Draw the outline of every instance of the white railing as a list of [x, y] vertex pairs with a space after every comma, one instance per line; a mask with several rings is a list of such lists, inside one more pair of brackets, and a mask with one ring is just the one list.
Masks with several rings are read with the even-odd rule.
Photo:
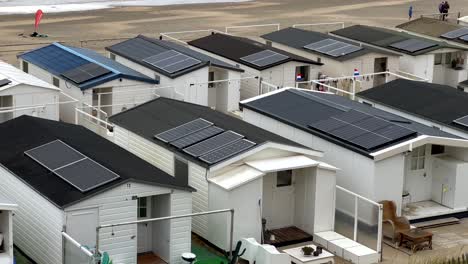
[[278, 23], [274, 23], [270, 24], [265, 24], [251, 25], [235, 26], [231, 26], [225, 27], [225, 34], [230, 34], [229, 31], [231, 29], [242, 29], [251, 28], [268, 27], [275, 27], [277, 32], [278, 31], [279, 31], [281, 27], [282, 26]]
[[[356, 241], [358, 240], [358, 234], [359, 212], [359, 201], [363, 201], [365, 203], [374, 207], [378, 209], [377, 230], [377, 242], [376, 249], [381, 259], [382, 253], [382, 235], [383, 205], [378, 203], [358, 194], [353, 192], [338, 185], [336, 185], [336, 189], [350, 195], [354, 198], [354, 208], [353, 217], [354, 221], [353, 232], [353, 240]], [[336, 205], [336, 200], [335, 203]]]
[[[267, 93], [280, 89], [280, 87], [276, 85], [272, 84], [262, 80], [260, 84], [260, 88], [259, 95]], [[264, 87], [266, 87], [266, 93], [264, 88]]]
[[319, 23], [301, 24], [296, 24], [292, 25], [293, 28], [306, 27], [324, 26], [327, 26], [338, 25], [342, 28], [346, 27], [344, 22], [331, 22], [329, 23]]

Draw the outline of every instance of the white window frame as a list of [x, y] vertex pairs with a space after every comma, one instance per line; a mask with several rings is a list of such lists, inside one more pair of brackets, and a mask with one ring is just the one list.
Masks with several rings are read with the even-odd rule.
[[410, 170], [413, 171], [424, 170], [426, 166], [426, 147], [425, 145], [413, 149], [413, 150], [410, 155]]

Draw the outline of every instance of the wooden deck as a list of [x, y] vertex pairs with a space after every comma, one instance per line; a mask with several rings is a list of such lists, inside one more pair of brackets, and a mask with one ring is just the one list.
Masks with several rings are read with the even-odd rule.
[[[272, 245], [276, 247], [282, 247], [286, 246], [305, 242], [314, 240], [312, 236], [304, 231], [294, 226], [290, 226], [292, 227], [287, 227], [278, 229], [268, 230], [265, 239], [264, 243]], [[275, 240], [270, 240], [271, 235], [275, 235]]]
[[151, 253], [148, 253], [138, 254], [137, 261], [138, 264], [168, 264], [156, 255], [150, 252]]

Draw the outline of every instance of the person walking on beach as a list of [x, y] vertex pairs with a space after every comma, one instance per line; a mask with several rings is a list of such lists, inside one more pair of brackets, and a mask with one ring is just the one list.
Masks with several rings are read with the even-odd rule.
[[408, 13], [409, 19], [410, 21], [412, 19], [413, 13], [413, 7], [414, 6], [410, 5]]
[[443, 20], [443, 9], [445, 5], [445, 1], [441, 1], [443, 2], [439, 3], [438, 9], [440, 14], [440, 20]]
[[442, 12], [443, 14], [443, 19], [441, 20], [445, 21], [447, 18], [450, 7], [449, 3], [447, 2], [449, 1], [445, 1], [445, 3], [444, 3]]

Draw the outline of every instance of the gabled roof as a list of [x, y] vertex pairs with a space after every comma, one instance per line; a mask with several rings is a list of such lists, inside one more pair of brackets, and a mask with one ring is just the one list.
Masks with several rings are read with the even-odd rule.
[[[105, 48], [106, 50], [123, 57], [129, 60], [151, 69], [168, 77], [175, 78], [186, 74], [206, 66], [211, 66], [242, 72], [243, 70], [235, 66], [191, 49], [169, 41], [152, 38], [141, 35], [136, 37]], [[142, 60], [146, 58], [169, 51], [169, 50], [173, 50], [194, 58], [200, 61], [200, 63], [171, 74], [160, 69]]]
[[[465, 28], [463, 26], [438, 19], [426, 17], [423, 17], [401, 24], [396, 27], [401, 29], [419, 34], [441, 39], [441, 40], [448, 41], [440, 36], [444, 34], [458, 29]], [[456, 38], [451, 40], [451, 41], [457, 42], [463, 44], [468, 45], [468, 42]]]
[[[398, 144], [418, 135], [441, 136], [439, 137], [459, 138], [455, 136], [441, 131], [437, 129], [420, 124], [382, 110], [354, 101], [344, 97], [329, 93], [316, 92], [299, 89], [290, 88], [286, 88], [279, 91], [252, 99], [241, 102], [241, 106], [302, 130], [313, 135], [317, 136], [363, 155], [370, 157], [370, 153]], [[377, 118], [380, 123], [381, 121], [388, 122], [395, 128], [401, 127], [417, 133], [387, 143], [370, 150], [359, 147], [350, 143], [344, 139], [345, 135], [339, 137], [331, 136], [316, 129], [311, 128], [310, 124], [315, 124], [324, 121], [330, 121], [334, 120], [345, 113], [351, 113], [350, 111], [359, 112]], [[352, 135], [349, 130], [346, 134]], [[357, 135], [360, 137], [366, 136], [364, 135]], [[360, 138], [365, 141], [365, 138]]]
[[[21, 180], [57, 206], [63, 208], [92, 196], [113, 187], [130, 181], [170, 188], [192, 191], [193, 189], [189, 187], [187, 177], [176, 178], [166, 173], [104, 138], [81, 126], [23, 115], [17, 118], [0, 124], [0, 144], [3, 148], [0, 152], [0, 164], [14, 174]], [[96, 188], [87, 192], [81, 192], [29, 157], [24, 154], [24, 152], [58, 139], [112, 171], [118, 174], [120, 178]]]
[[468, 128], [456, 124], [452, 121], [468, 115], [468, 93], [459, 90], [450, 86], [423, 82], [413, 81], [402, 79], [398, 79], [359, 93], [358, 96], [362, 98], [400, 111], [405, 112], [418, 117], [468, 132]]
[[[422, 55], [439, 49], [446, 48], [461, 49], [461, 48], [447, 44], [447, 43], [420, 37], [407, 33], [389, 29], [362, 25], [356, 25], [334, 31], [330, 33], [339, 36], [379, 47], [390, 50], [413, 56]], [[426, 42], [434, 46], [412, 52], [409, 52], [391, 47], [391, 45], [408, 40], [417, 40]]]
[[[20, 58], [45, 70], [53, 74], [69, 81], [82, 90], [88, 89], [110, 81], [122, 78], [134, 80], [154, 84], [158, 84], [158, 81], [150, 78], [134, 70], [122, 65], [91, 50], [82, 48], [67, 46], [58, 43], [54, 43], [47, 46], [24, 53], [18, 56]], [[94, 63], [110, 71], [110, 72], [79, 84], [76, 83], [62, 75], [63, 74], [89, 63]]]
[[341, 61], [345, 61], [368, 54], [373, 52], [382, 54], [399, 56], [399, 54], [395, 52], [386, 51], [374, 48], [370, 46], [363, 45], [361, 50], [337, 57], [334, 57], [308, 49], [305, 49], [304, 46], [327, 39], [331, 39], [341, 41], [347, 43], [356, 45], [356, 43], [351, 41], [345, 40], [326, 34], [319, 32], [311, 31], [295, 28], [290, 27], [269, 33], [262, 36], [261, 37], [267, 40], [288, 46], [297, 49], [305, 51], [310, 53], [319, 55], [327, 57], [333, 60]]
[[[258, 70], [263, 70], [292, 61], [295, 61], [309, 64], [320, 65], [323, 64], [291, 53], [289, 53], [246, 38], [237, 37], [229, 35], [217, 33], [213, 33], [213, 34], [188, 42], [188, 44], [201, 49], [231, 60]], [[261, 67], [251, 63], [241, 60], [241, 58], [260, 52], [265, 51], [266, 50], [270, 50], [288, 57], [288, 58], [282, 61]]]
[[209, 107], [161, 97], [110, 117], [109, 120], [113, 123], [165, 148], [170, 150], [187, 159], [206, 167], [214, 166], [216, 164], [209, 164], [191, 156], [182, 150], [155, 138], [155, 135], [199, 118], [212, 122], [216, 126], [226, 131], [231, 130], [237, 133], [244, 135], [246, 139], [257, 144], [252, 148], [256, 148], [268, 142], [276, 143], [307, 149], [307, 148], [294, 142], [262, 129], [234, 117], [212, 109]]
[[32, 86], [60, 91], [60, 89], [32, 75], [28, 74], [13, 66], [5, 62], [0, 60], [0, 80], [5, 79], [9, 79], [10, 83], [4, 86], [0, 87], [0, 91], [11, 88], [15, 86], [20, 84], [24, 84]]

